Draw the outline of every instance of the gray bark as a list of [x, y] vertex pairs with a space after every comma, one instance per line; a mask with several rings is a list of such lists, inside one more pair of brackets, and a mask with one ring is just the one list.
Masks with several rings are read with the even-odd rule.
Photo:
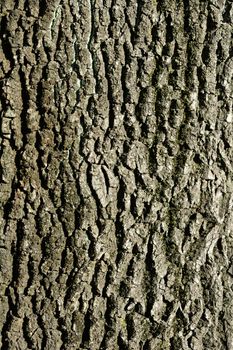
[[0, 108], [1, 112], [0, 159], [0, 346], [1, 350], [24, 349], [157, 350], [175, 349], [212, 350], [233, 349], [233, 239], [232, 110], [232, 1], [172, 0], [40, 0], [2, 0], [0, 7]]

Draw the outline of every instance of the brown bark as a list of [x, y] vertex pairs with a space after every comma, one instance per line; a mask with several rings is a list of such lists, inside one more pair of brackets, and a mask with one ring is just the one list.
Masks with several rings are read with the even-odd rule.
[[175, 349], [212, 350], [233, 349], [233, 292], [232, 288], [233, 266], [233, 238], [232, 115], [232, 2], [228, 0], [215, 1], [187, 0], [112, 0], [62, 0], [8, 0], [1, 1], [0, 60], [1, 119], [0, 152], [0, 323], [0, 349], [77, 349], [142, 350]]

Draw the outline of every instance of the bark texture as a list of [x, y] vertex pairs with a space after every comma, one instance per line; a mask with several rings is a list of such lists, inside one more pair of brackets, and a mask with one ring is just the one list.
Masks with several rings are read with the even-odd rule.
[[155, 350], [180, 349], [207, 350], [233, 350], [233, 155], [232, 72], [233, 68], [232, 27], [232, 0], [39, 0], [2, 0], [0, 6], [0, 107], [1, 111], [0, 186], [0, 349], [26, 349]]

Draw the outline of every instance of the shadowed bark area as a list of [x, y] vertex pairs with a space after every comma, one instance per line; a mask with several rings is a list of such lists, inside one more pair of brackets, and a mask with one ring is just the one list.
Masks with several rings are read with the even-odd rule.
[[233, 62], [232, 39], [232, 1], [172, 0], [16, 0], [2, 0], [0, 6], [0, 123], [0, 349], [93, 350], [182, 350], [233, 350], [233, 145], [232, 80]]

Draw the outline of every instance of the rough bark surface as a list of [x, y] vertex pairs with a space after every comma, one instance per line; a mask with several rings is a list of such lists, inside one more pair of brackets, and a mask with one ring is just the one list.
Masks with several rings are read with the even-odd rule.
[[233, 349], [233, 150], [232, 78], [233, 62], [232, 39], [232, 0], [171, 0], [2, 0], [0, 6], [0, 107], [1, 111], [0, 186], [0, 349], [20, 349], [160, 350], [173, 349], [214, 350]]

